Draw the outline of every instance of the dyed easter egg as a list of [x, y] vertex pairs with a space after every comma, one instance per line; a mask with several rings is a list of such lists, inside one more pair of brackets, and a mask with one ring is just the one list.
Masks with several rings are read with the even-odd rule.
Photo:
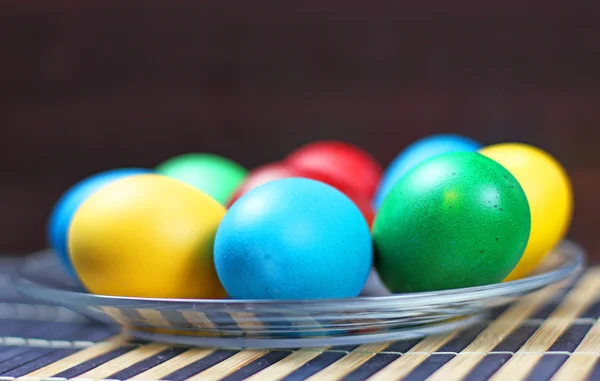
[[286, 163], [292, 166], [303, 169], [326, 176], [337, 185], [336, 187], [346, 194], [352, 193], [371, 200], [381, 176], [382, 169], [375, 159], [363, 149], [347, 143], [336, 141], [318, 141], [298, 148], [287, 157]]
[[150, 172], [151, 170], [135, 168], [122, 168], [107, 171], [96, 174], [82, 180], [74, 185], [63, 194], [54, 206], [49, 218], [47, 229], [47, 233], [50, 246], [54, 249], [57, 254], [59, 260], [69, 275], [71, 275], [77, 281], [77, 277], [70, 259], [68, 251], [68, 230], [73, 216], [83, 201], [99, 189], [115, 180], [128, 176]]
[[427, 137], [412, 143], [397, 156], [386, 169], [378, 186], [373, 202], [375, 210], [377, 210], [389, 192], [397, 181], [413, 167], [422, 162], [437, 155], [446, 153], [463, 151], [468, 152], [474, 152], [481, 148], [480, 144], [468, 138], [457, 135], [447, 134], [440, 134]]
[[261, 185], [263, 185], [272, 181], [285, 178], [296, 177], [304, 177], [305, 172], [301, 170], [282, 163], [270, 163], [251, 170], [245, 179], [228, 202], [228, 208], [242, 196], [249, 191]]
[[264, 299], [308, 299], [353, 297], [358, 296], [366, 281], [372, 264], [372, 246], [369, 229], [360, 211], [349, 198], [334, 188], [321, 182], [302, 178], [290, 178], [273, 181], [251, 190], [239, 199], [228, 211], [221, 223], [215, 239], [215, 264], [219, 278], [229, 295], [235, 298]]
[[243, 195], [254, 188], [272, 181], [285, 178], [298, 177], [306, 178], [320, 181], [332, 186], [341, 191], [345, 194], [358, 206], [369, 226], [371, 226], [374, 216], [374, 212], [369, 199], [357, 194], [350, 188], [346, 187], [342, 184], [336, 183], [336, 178], [333, 178], [321, 172], [317, 172], [310, 169], [291, 166], [284, 163], [270, 163], [257, 168], [251, 171], [245, 180], [235, 193], [228, 203], [228, 208], [232, 205]]
[[156, 167], [156, 172], [163, 175], [182, 181], [196, 188], [214, 199], [223, 205], [227, 203], [234, 193], [244, 180], [247, 175], [247, 170], [240, 165], [228, 159], [216, 155], [200, 153], [191, 153], [178, 156], [170, 159], [162, 163]]
[[531, 272], [553, 248], [563, 239], [571, 222], [573, 207], [573, 194], [570, 180], [565, 170], [557, 160], [547, 153], [537, 148], [528, 145], [516, 143], [504, 143], [483, 148], [480, 153], [496, 161], [510, 171], [517, 179], [523, 188], [528, 199], [531, 211], [531, 232], [526, 250], [519, 263], [507, 278], [507, 280], [519, 279]]
[[373, 227], [373, 238], [375, 246], [375, 264], [381, 279], [392, 292], [430, 291], [484, 285], [502, 281], [515, 267], [525, 250], [530, 230], [530, 211], [526, 196], [519, 183], [509, 171], [494, 161], [478, 153], [456, 152], [436, 156], [414, 167], [397, 182], [383, 202], [377, 214]]
[[210, 197], [185, 183], [164, 176], [153, 174], [143, 174], [117, 180], [103, 187], [85, 200], [74, 215], [69, 232], [69, 250], [74, 267], [84, 286], [92, 293], [117, 296], [169, 298], [207, 298], [224, 297], [224, 292], [216, 274], [213, 259], [213, 244], [218, 225], [225, 213], [225, 208]]

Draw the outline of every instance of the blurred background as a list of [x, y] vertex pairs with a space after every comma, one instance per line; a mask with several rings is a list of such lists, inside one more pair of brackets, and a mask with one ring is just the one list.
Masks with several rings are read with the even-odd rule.
[[431, 7], [421, 2], [355, 5], [342, 1], [302, 2], [204, 0], [171, 2], [98, 0], [79, 2], [6, 0], [0, 9], [0, 214], [0, 252], [26, 252], [46, 247], [45, 227], [48, 214], [61, 193], [81, 178], [109, 168], [128, 166], [152, 167], [168, 157], [187, 152], [212, 152], [232, 158], [249, 168], [281, 158], [298, 145], [317, 139], [336, 138], [366, 147], [384, 166], [409, 143], [430, 133], [453, 132], [472, 137], [485, 145], [505, 141], [528, 142], [552, 153], [567, 167], [575, 187], [576, 212], [570, 236], [584, 245], [592, 257], [599, 260], [600, 190], [600, 28], [598, 3], [456, 1]]

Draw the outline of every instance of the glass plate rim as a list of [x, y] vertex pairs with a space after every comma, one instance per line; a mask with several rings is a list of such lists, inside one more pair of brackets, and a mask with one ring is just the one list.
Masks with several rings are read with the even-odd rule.
[[[532, 291], [577, 275], [583, 270], [586, 262], [584, 249], [580, 245], [568, 240], [564, 240], [552, 252], [560, 251], [565, 259], [563, 264], [544, 272], [516, 280], [480, 286], [434, 291], [395, 294], [383, 296], [360, 296], [352, 298], [295, 300], [275, 299], [271, 300], [259, 299], [177, 299], [136, 297], [101, 295], [49, 287], [36, 282], [27, 277], [26, 263], [18, 268], [12, 277], [15, 285], [18, 290], [28, 296], [40, 299], [59, 301], [64, 305], [68, 299], [72, 303], [79, 302], [89, 305], [105, 304], [109, 302], [120, 303], [183, 304], [206, 308], [241, 308], [248, 309], [271, 308], [294, 308], [323, 309], [332, 310], [338, 308], [362, 309], [374, 307], [380, 308], [390, 304], [398, 308], [398, 303], [406, 304], [406, 307], [415, 308], [421, 305], [425, 307], [433, 303], [440, 302], [444, 304], [451, 304], [481, 298], [501, 297], [505, 295], [513, 294], [517, 291], [522, 292]], [[52, 250], [45, 250], [31, 255], [46, 256]]]

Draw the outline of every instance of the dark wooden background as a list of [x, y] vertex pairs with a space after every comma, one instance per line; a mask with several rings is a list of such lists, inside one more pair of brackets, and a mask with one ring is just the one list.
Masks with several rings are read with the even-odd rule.
[[68, 186], [83, 177], [105, 169], [122, 166], [153, 166], [169, 156], [190, 151], [209, 151], [231, 157], [249, 167], [279, 158], [295, 147], [312, 139], [337, 138], [360, 144], [385, 164], [411, 141], [433, 132], [455, 132], [468, 135], [486, 144], [508, 140], [532, 143], [552, 152], [568, 167], [576, 189], [576, 217], [570, 236], [584, 244], [595, 258], [600, 259], [599, 229], [600, 159], [600, 6], [597, 2], [517, 1], [500, 2], [456, 1], [430, 6], [425, 2], [368, 3], [360, 5], [339, 1], [252, 1], [202, 0], [175, 2], [92, 0], [83, 2], [6, 0], [0, 8], [0, 251], [28, 251], [45, 246], [45, 221], [53, 203]]

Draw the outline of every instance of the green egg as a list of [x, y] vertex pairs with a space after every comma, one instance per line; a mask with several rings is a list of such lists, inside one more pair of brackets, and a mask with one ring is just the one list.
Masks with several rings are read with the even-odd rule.
[[507, 276], [520, 260], [528, 241], [531, 219], [529, 205], [524, 191], [511, 173], [498, 163], [478, 153], [466, 152], [457, 152], [437, 156], [418, 165], [399, 180], [382, 203], [373, 225], [373, 238], [376, 252], [375, 263], [382, 280], [392, 293], [441, 290], [483, 285], [500, 282]]
[[156, 167], [156, 172], [163, 175], [179, 180], [192, 186], [202, 191], [225, 206], [235, 191], [241, 184], [247, 176], [248, 172], [245, 168], [233, 161], [223, 157], [215, 155], [202, 153], [190, 153], [174, 157], [162, 163]]

